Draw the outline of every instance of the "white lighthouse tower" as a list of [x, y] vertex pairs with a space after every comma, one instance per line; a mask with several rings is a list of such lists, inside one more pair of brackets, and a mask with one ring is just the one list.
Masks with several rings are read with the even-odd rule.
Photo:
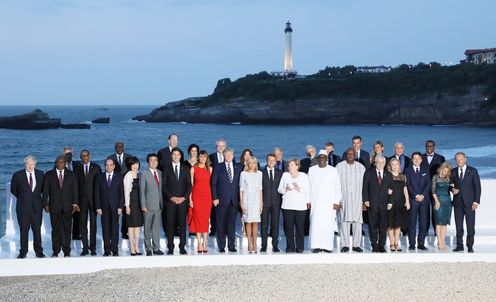
[[292, 33], [293, 31], [291, 27], [291, 23], [289, 21], [286, 23], [286, 27], [284, 31], [285, 33], [285, 42], [284, 63], [284, 72], [286, 73], [290, 73], [293, 71], [292, 52]]

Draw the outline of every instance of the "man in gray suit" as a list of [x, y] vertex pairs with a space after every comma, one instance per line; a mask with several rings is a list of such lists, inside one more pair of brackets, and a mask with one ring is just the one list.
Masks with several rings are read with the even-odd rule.
[[140, 182], [140, 201], [144, 219], [144, 241], [147, 256], [164, 254], [160, 249], [160, 240], [161, 210], [163, 205], [162, 188], [162, 172], [157, 169], [158, 163], [158, 158], [156, 154], [152, 153], [147, 155], [148, 169], [141, 173]]

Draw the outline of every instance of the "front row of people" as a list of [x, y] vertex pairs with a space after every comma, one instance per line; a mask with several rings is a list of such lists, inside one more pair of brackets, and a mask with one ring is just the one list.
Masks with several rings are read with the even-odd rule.
[[[279, 218], [282, 211], [288, 253], [303, 253], [306, 211], [310, 209], [309, 247], [315, 253], [333, 251], [333, 232], [340, 231], [341, 252], [361, 252], [363, 215], [364, 210], [368, 219], [369, 236], [373, 252], [385, 252], [386, 236], [389, 235], [390, 251], [401, 251], [399, 240], [402, 228], [408, 230], [409, 250], [425, 250], [425, 229], [431, 194], [435, 205], [436, 232], [439, 250], [445, 250], [445, 237], [453, 205], [457, 234], [457, 244], [454, 251], [463, 251], [464, 220], [467, 227], [466, 247], [473, 253], [475, 216], [481, 193], [480, 180], [476, 169], [466, 165], [466, 157], [461, 151], [455, 155], [457, 166], [454, 170], [448, 162], [443, 163], [433, 178], [422, 163], [422, 156], [419, 152], [412, 153], [412, 163], [402, 174], [400, 160], [392, 158], [386, 169], [386, 158], [379, 153], [374, 159], [374, 164], [368, 171], [357, 159], [355, 150], [351, 148], [345, 152], [345, 159], [334, 167], [329, 164], [327, 151], [321, 150], [317, 157], [318, 163], [310, 167], [307, 173], [301, 172], [300, 161], [295, 158], [287, 162], [287, 173], [276, 168], [276, 155], [270, 154], [266, 156], [267, 166], [260, 171], [256, 157], [251, 156], [241, 165], [234, 163], [234, 150], [228, 148], [223, 151], [223, 161], [212, 167], [207, 152], [202, 149], [198, 154], [198, 159], [191, 169], [181, 161], [181, 150], [172, 148], [170, 166], [158, 169], [159, 160], [156, 154], [148, 154], [147, 159], [148, 167], [140, 173], [140, 161], [132, 155], [126, 159], [128, 173], [116, 173], [116, 162], [110, 158], [105, 161], [105, 171], [101, 174], [99, 166], [89, 162], [89, 150], [81, 151], [81, 163], [74, 172], [67, 169], [65, 156], [58, 156], [54, 169], [46, 173], [36, 169], [36, 160], [32, 155], [25, 158], [25, 168], [12, 176], [11, 192], [17, 199], [17, 211], [21, 244], [18, 258], [25, 258], [28, 250], [28, 231], [32, 228], [36, 257], [44, 257], [40, 230], [43, 210], [50, 213], [52, 232], [52, 257], [57, 257], [61, 250], [67, 258], [70, 254], [72, 214], [79, 211], [82, 246], [81, 255], [96, 255], [96, 214], [101, 216], [104, 256], [118, 256], [119, 218], [122, 213], [126, 218], [131, 256], [142, 255], [139, 244], [140, 229], [144, 225], [144, 243], [146, 255], [163, 255], [160, 244], [160, 231], [163, 209], [166, 213], [167, 254], [174, 254], [174, 234], [179, 229], [179, 254], [186, 254], [186, 222], [190, 231], [196, 233], [199, 253], [207, 253], [209, 223], [212, 206], [216, 214], [217, 246], [220, 253], [225, 253], [226, 243], [229, 252], [236, 252], [235, 235], [237, 215], [241, 211], [248, 240], [248, 252], [257, 253], [258, 222], [261, 222], [261, 252], [266, 252], [269, 234], [272, 238], [272, 252], [279, 252], [278, 242]], [[87, 230], [88, 216], [90, 223], [90, 242]], [[335, 220], [339, 226], [335, 231]], [[350, 232], [354, 239], [350, 243]]]

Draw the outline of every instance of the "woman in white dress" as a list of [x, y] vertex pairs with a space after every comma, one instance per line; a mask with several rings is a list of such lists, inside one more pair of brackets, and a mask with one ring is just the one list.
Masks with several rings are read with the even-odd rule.
[[258, 169], [258, 163], [256, 158], [252, 156], [245, 163], [245, 167], [240, 176], [240, 205], [242, 209], [246, 233], [248, 240], [248, 249], [249, 253], [257, 253], [257, 246], [258, 224], [261, 220], [261, 215], [263, 207], [262, 180], [262, 173]]

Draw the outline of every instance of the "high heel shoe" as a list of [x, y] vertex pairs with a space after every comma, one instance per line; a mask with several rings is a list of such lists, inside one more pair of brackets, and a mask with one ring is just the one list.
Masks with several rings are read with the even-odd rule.
[[138, 254], [136, 253], [130, 253], [131, 256], [136, 256]]
[[395, 246], [396, 252], [400, 252], [403, 250], [398, 246], [400, 245], [397, 245]]
[[395, 245], [390, 245], [390, 251], [392, 252], [396, 252], [397, 251], [395, 247]]
[[136, 252], [136, 255], [140, 256], [144, 254], [140, 252]]

